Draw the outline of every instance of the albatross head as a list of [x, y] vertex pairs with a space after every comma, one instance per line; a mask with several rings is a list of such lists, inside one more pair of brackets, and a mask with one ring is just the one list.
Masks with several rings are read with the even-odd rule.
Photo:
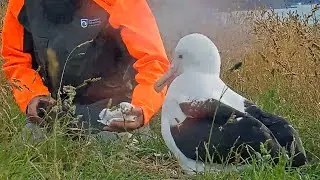
[[218, 77], [220, 74], [220, 56], [217, 48], [213, 42], [206, 36], [198, 33], [194, 33], [185, 36], [179, 40], [174, 52], [173, 56], [173, 60], [172, 60], [170, 69], [156, 82], [154, 87], [157, 92], [160, 92], [165, 86], [170, 84], [176, 77], [185, 72], [197, 72], [217, 75]]

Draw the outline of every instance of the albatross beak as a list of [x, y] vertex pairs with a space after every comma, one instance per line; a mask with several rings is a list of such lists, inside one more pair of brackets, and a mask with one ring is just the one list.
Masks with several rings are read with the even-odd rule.
[[175, 61], [174, 60], [169, 70], [159, 79], [158, 79], [154, 85], [154, 87], [155, 91], [159, 93], [166, 85], [170, 85], [175, 78], [182, 73], [179, 72], [179, 64]]

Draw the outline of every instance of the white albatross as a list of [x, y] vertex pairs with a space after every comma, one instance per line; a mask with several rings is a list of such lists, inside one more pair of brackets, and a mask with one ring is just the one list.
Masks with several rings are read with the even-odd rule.
[[[160, 92], [167, 84], [169, 86], [162, 109], [161, 116], [161, 133], [166, 145], [169, 149], [176, 157], [182, 169], [190, 173], [204, 171], [207, 167], [213, 170], [230, 170], [246, 166], [236, 166], [230, 165], [238, 159], [230, 157], [228, 164], [223, 165], [221, 158], [225, 160], [234, 145], [234, 148], [239, 148], [238, 152], [242, 158], [249, 158], [248, 150], [241, 145], [246, 144], [250, 146], [253, 151], [260, 152], [260, 143], [266, 143], [271, 156], [277, 161], [277, 157], [283, 146], [289, 150], [293, 141], [297, 142], [295, 148], [296, 153], [293, 162], [293, 166], [301, 166], [306, 162], [305, 153], [298, 135], [288, 121], [281, 117], [265, 112], [256, 105], [232, 90], [220, 79], [220, 56], [217, 48], [213, 42], [207, 37], [201, 34], [194, 33], [185, 36], [179, 40], [174, 52], [171, 68], [155, 83], [155, 91]], [[212, 164], [209, 166], [205, 159], [208, 154], [203, 142], [209, 143], [208, 144]], [[214, 156], [212, 153], [216, 150]], [[212, 125], [214, 119], [214, 125]]]

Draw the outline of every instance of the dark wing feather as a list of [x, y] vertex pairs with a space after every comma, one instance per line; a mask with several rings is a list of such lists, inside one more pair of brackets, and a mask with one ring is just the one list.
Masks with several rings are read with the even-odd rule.
[[[293, 127], [288, 120], [280, 116], [267, 112], [263, 110], [253, 103], [248, 101], [245, 102], [245, 107], [246, 107], [245, 111], [252, 116], [257, 119], [270, 129], [282, 147], [285, 147], [288, 152], [295, 152], [295, 157], [293, 160], [293, 166], [300, 166], [306, 163], [306, 156], [305, 151], [298, 133]], [[292, 148], [292, 143], [294, 143], [295, 141], [294, 148], [293, 150]]]
[[[212, 132], [209, 145], [210, 154], [215, 154], [214, 158], [214, 162], [220, 162], [226, 158], [234, 145], [236, 149], [245, 144], [249, 145], [256, 151], [260, 152], [260, 143], [264, 143], [268, 140], [271, 140], [268, 147], [271, 149], [274, 157], [279, 152], [280, 146], [270, 130], [259, 121], [251, 116], [249, 116], [234, 109], [233, 108], [213, 99], [209, 99], [205, 101], [196, 101], [184, 102], [179, 104], [180, 108], [187, 117], [183, 122], [171, 127], [171, 133], [178, 148], [189, 158], [196, 160], [205, 160], [207, 153], [204, 143], [208, 143], [211, 129], [212, 128]], [[242, 149], [240, 155], [241, 153], [242, 158], [247, 158], [250, 156], [247, 150]], [[231, 158], [229, 162], [235, 161], [235, 158]], [[215, 120], [212, 127], [212, 120]], [[234, 119], [239, 117], [241, 120]]]

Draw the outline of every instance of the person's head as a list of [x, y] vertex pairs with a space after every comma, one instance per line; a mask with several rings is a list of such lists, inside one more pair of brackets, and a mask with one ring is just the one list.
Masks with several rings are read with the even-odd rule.
[[43, 0], [41, 1], [45, 18], [46, 18], [51, 22], [57, 24], [65, 24], [70, 23], [73, 19], [74, 14], [77, 9], [81, 6], [81, 2], [84, 0]]
[[188, 35], [187, 35], [180, 39], [175, 49], [173, 56], [173, 60], [172, 60], [170, 69], [155, 83], [155, 91], [159, 92], [167, 85], [168, 85], [178, 76], [183, 73], [187, 71], [192, 72], [197, 72], [215, 75], [220, 76], [220, 68], [221, 62], [219, 52], [216, 46], [207, 36], [197, 33], [193, 33]]

